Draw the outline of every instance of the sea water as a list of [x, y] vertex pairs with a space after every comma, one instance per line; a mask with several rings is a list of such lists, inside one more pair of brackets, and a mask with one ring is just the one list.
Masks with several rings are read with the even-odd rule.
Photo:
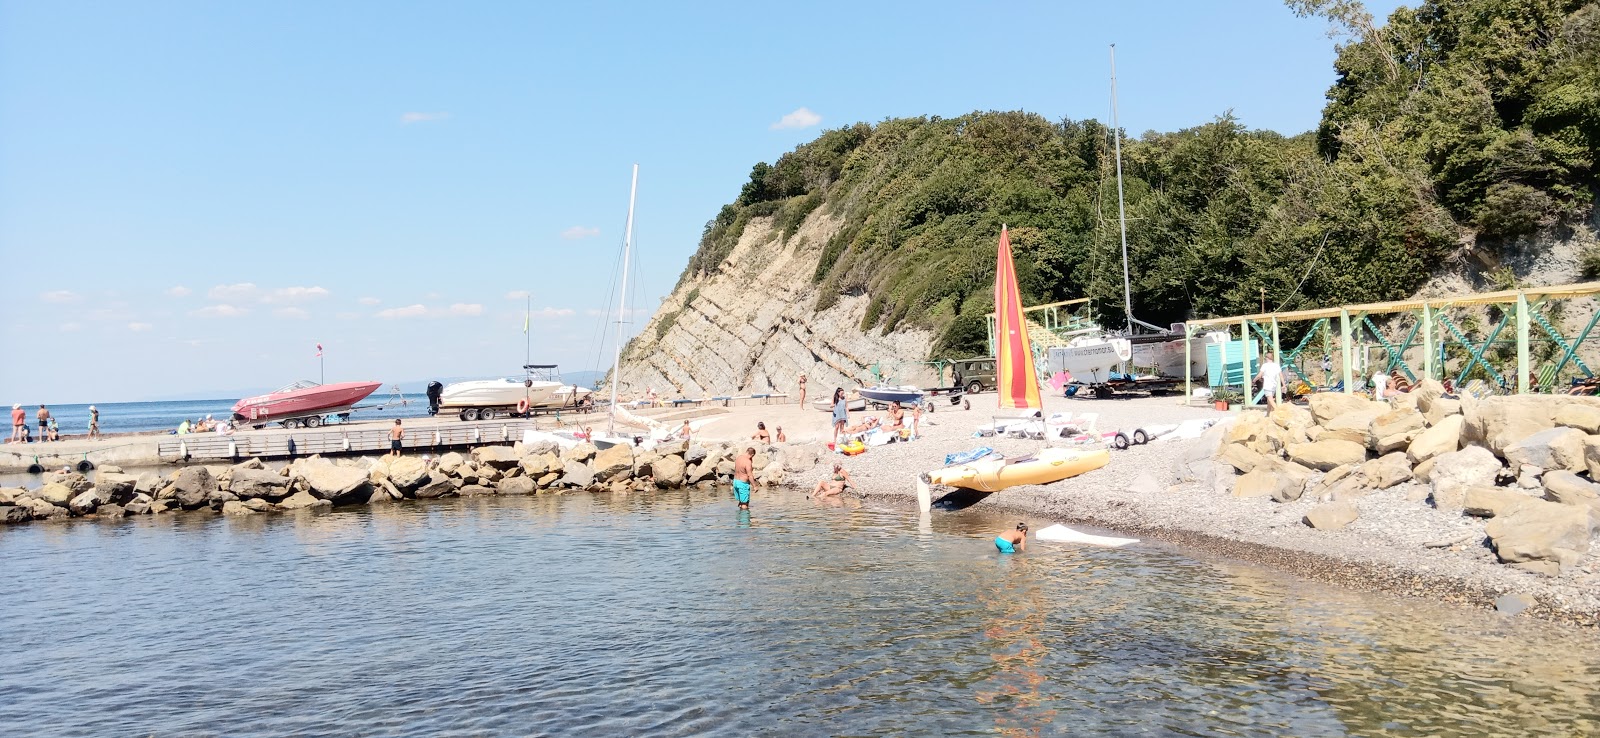
[[0, 531], [0, 558], [8, 574], [0, 615], [7, 634], [0, 680], [0, 723], [10, 735], [1415, 735], [1580, 735], [1600, 733], [1600, 639], [1592, 632], [1427, 602], [1351, 592], [1242, 564], [1192, 556], [1153, 544], [1103, 550], [1033, 542], [1022, 555], [998, 555], [991, 539], [1016, 521], [976, 510], [927, 516], [850, 501], [814, 502], [796, 491], [758, 492], [751, 511], [737, 511], [728, 492], [676, 491], [649, 495], [575, 494], [463, 499], [236, 518], [193, 514], [11, 527]]
[[[127, 402], [93, 403], [100, 413], [100, 430], [102, 434], [160, 431], [175, 431], [184, 420], [196, 421], [209, 415], [216, 419], [230, 418], [237, 398], [225, 399], [149, 402]], [[363, 407], [352, 414], [351, 420], [367, 420], [418, 417], [426, 415], [428, 406], [425, 394], [385, 395], [381, 389], [358, 404]], [[46, 405], [64, 437], [88, 433], [89, 404]], [[22, 405], [33, 433], [34, 440], [38, 440], [36, 417], [38, 405]]]

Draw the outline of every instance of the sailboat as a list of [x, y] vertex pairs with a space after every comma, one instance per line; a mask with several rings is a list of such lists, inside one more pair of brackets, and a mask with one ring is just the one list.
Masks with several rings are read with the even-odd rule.
[[626, 321], [627, 284], [633, 238], [634, 220], [639, 165], [635, 164], [632, 170], [632, 179], [623, 248], [621, 283], [615, 340], [614, 362], [610, 381], [611, 393], [606, 432], [593, 434], [588, 440], [598, 448], [605, 449], [617, 445], [633, 445], [642, 448], [651, 448], [656, 444], [648, 431], [637, 434], [618, 434], [616, 427], [619, 414], [628, 423], [655, 429], [659, 424], [654, 421], [634, 415], [618, 404], [618, 390], [620, 383], [620, 356], [625, 340], [623, 327]]

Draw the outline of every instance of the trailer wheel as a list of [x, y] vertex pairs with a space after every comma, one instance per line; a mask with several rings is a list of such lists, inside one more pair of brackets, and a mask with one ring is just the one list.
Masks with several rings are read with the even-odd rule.
[[1113, 444], [1116, 449], [1121, 450], [1125, 450], [1129, 448], [1130, 444], [1130, 439], [1125, 433], [1117, 432], [1113, 440]]
[[306, 427], [311, 428], [315, 428], [320, 427], [323, 423], [321, 416], [312, 416], [307, 418], [303, 421]]
[[495, 409], [491, 408], [485, 408], [479, 411], [479, 419], [484, 420], [493, 420], [496, 413]]
[[1132, 443], [1135, 445], [1145, 445], [1149, 440], [1148, 434], [1142, 429], [1136, 429], [1132, 435]]
[[296, 429], [300, 427], [300, 422], [297, 420], [292, 419], [288, 420], [282, 421], [282, 426], [287, 429]]
[[474, 421], [478, 419], [479, 415], [479, 411], [475, 408], [467, 408], [461, 411], [461, 419], [464, 421]]

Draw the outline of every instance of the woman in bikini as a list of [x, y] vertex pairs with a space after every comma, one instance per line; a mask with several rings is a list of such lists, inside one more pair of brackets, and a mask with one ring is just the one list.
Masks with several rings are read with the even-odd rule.
[[835, 462], [833, 466], [833, 472], [830, 478], [819, 481], [813, 490], [811, 496], [819, 498], [840, 495], [849, 483], [849, 474], [844, 469], [842, 463]]

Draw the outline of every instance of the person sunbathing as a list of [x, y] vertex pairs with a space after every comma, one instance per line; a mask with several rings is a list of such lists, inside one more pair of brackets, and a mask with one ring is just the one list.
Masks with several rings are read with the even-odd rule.
[[844, 429], [844, 434], [854, 434], [863, 433], [879, 427], [880, 421], [874, 416], [869, 416], [863, 423], [855, 426], [851, 426]]
[[886, 427], [887, 430], [894, 431], [901, 430], [904, 426], [904, 412], [898, 402], [892, 402], [889, 407], [889, 422]]
[[833, 466], [833, 473], [829, 478], [819, 481], [812, 490], [811, 496], [818, 498], [840, 495], [850, 483], [849, 473], [844, 470], [842, 463], [835, 462]]

